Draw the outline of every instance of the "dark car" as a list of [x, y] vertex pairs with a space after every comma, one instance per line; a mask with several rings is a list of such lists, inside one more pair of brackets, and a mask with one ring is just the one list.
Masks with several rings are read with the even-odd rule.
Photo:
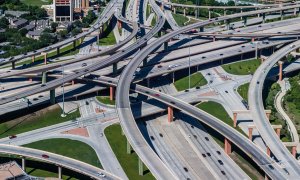
[[13, 135], [9, 136], [9, 139], [13, 139], [17, 137], [16, 135]]
[[42, 154], [42, 157], [48, 159], [50, 157], [48, 155], [44, 154]]
[[182, 168], [187, 172], [188, 172], [188, 169], [185, 167]]
[[151, 140], [155, 140], [156, 139], [152, 136], [150, 136]]
[[225, 164], [220, 160], [218, 160], [219, 164], [221, 165]]
[[209, 141], [209, 138], [207, 137], [205, 137], [205, 140]]

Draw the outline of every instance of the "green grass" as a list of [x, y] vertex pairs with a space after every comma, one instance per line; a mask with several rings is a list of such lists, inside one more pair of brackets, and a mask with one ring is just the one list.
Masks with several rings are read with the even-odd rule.
[[188, 18], [180, 14], [176, 14], [172, 13], [173, 17], [178, 25], [180, 26], [184, 26], [184, 23], [188, 21]]
[[0, 138], [6, 137], [11, 135], [18, 134], [48, 126], [60, 123], [67, 121], [72, 120], [80, 116], [79, 110], [67, 115], [66, 117], [62, 118], [61, 115], [62, 110], [61, 109], [57, 104], [56, 106], [51, 108], [47, 108], [47, 111], [39, 111], [34, 114], [32, 114], [13, 120], [6, 122], [0, 124]]
[[113, 45], [116, 44], [116, 40], [113, 32], [112, 30], [107, 36], [101, 38], [99, 41], [98, 45], [103, 46]]
[[76, 140], [64, 139], [46, 139], [48, 140], [43, 140], [28, 144], [24, 145], [24, 147], [28, 147], [30, 148], [42, 150], [54, 153], [76, 159], [80, 161], [85, 162], [94, 166], [102, 168], [95, 151], [94, 152], [93, 148], [86, 144], [82, 142]]
[[39, 6], [39, 7], [43, 5], [47, 5], [52, 3], [52, 0], [22, 0], [20, 1], [27, 5], [38, 6]]
[[111, 101], [109, 97], [105, 96], [96, 96], [97, 100], [102, 103], [105, 104], [111, 105], [115, 105], [115, 100], [113, 100]]
[[223, 69], [228, 73], [238, 75], [244, 75], [253, 74], [259, 66], [261, 64], [261, 60], [259, 59], [253, 59], [251, 60], [243, 61], [230, 64], [222, 65]]
[[[208, 102], [203, 102], [197, 105], [198, 108], [214, 116], [222, 121], [228, 125], [232, 127], [233, 127], [233, 121], [224, 108], [221, 104], [214, 102], [210, 101]], [[245, 135], [245, 134], [237, 125], [236, 130], [237, 130], [241, 133]]]
[[[198, 72], [191, 75], [191, 88], [198, 86], [202, 86], [207, 84], [207, 81], [206, 80], [201, 73]], [[189, 77], [187, 77], [189, 76], [185, 77], [176, 81], [175, 81], [174, 85], [178, 91], [182, 91], [183, 90], [188, 89], [189, 83]]]
[[[115, 124], [106, 128], [104, 132], [107, 138], [112, 149], [121, 165], [129, 179], [135, 180], [137, 179], [150, 180], [154, 179], [153, 175], [149, 172], [147, 170], [145, 171], [143, 176], [138, 175], [138, 156], [134, 152], [130, 154], [126, 153], [127, 142], [126, 137], [121, 135], [121, 127], [119, 124]], [[144, 171], [146, 169], [145, 165], [144, 167]]]
[[248, 83], [244, 84], [240, 86], [239, 86], [237, 90], [241, 97], [248, 102], [248, 94], [249, 84], [251, 83]]

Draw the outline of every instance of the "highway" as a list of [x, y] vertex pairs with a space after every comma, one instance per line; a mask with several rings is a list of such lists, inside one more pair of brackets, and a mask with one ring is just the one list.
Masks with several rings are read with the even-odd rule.
[[[99, 168], [93, 166], [83, 162], [63, 156], [56, 154], [44, 151], [28, 148], [17, 146], [10, 145], [0, 144], [0, 153], [9, 154], [13, 154], [23, 156], [27, 158], [30, 158], [45, 162], [46, 162], [58, 165], [77, 172], [80, 173], [84, 174], [92, 178], [99, 179], [103, 179], [96, 174], [100, 172], [106, 175], [105, 179], [120, 179], [120, 178]], [[44, 158], [42, 155], [44, 154], [49, 156], [49, 158]]]
[[[271, 12], [275, 10], [281, 10], [294, 8], [300, 6], [296, 5], [294, 6], [284, 7], [257, 11], [231, 15], [213, 19], [189, 25], [167, 34], [157, 39], [140, 51], [128, 64], [124, 70], [123, 70], [118, 83], [116, 94], [116, 103], [121, 125], [126, 136], [133, 148], [157, 179], [165, 179], [166, 177], [163, 167], [158, 170], [153, 168], [160, 162], [159, 160], [150, 162], [149, 161], [152, 156], [144, 151], [141, 151], [140, 147], [150, 149], [146, 151], [151, 151], [149, 146], [141, 134], [137, 126], [132, 113], [129, 100], [129, 95], [130, 87], [135, 71], [141, 62], [162, 43], [179, 34], [186, 32], [186, 31], [219, 21], [223, 21], [227, 19], [252, 15], [254, 14]], [[221, 128], [218, 120], [211, 120], [212, 117], [206, 113], [202, 112], [196, 108], [191, 106], [190, 105], [180, 101], [173, 101], [172, 97], [161, 93], [159, 99], [165, 99], [165, 103], [171, 106], [186, 112], [196, 118], [202, 117], [207, 120], [205, 123], [220, 132], [234, 143], [238, 144], [237, 146], [246, 152], [250, 154], [253, 150], [248, 151], [251, 146], [242, 144], [249, 140], [241, 135], [232, 137], [235, 130], [228, 128], [224, 133], [224, 126]], [[251, 156], [256, 163], [272, 178], [281, 179], [285, 179], [287, 176], [284, 171], [275, 165], [271, 166], [267, 166], [274, 162], [266, 157], [265, 158], [265, 153], [261, 152], [260, 154], [251, 154]], [[256, 149], [256, 147], [252, 145], [252, 149]], [[263, 164], [259, 162], [264, 161]], [[146, 91], [143, 92], [147, 95]], [[207, 116], [203, 115], [207, 114]]]
[[267, 145], [276, 158], [279, 163], [289, 172], [287, 172], [291, 177], [291, 179], [297, 179], [300, 173], [299, 168], [300, 170], [300, 165], [283, 144], [280, 140], [271, 126], [264, 111], [264, 107], [262, 97], [262, 92], [265, 78], [272, 67], [282, 58], [291, 52], [295, 50], [300, 47], [300, 40], [293, 43], [284, 47], [277, 51], [273, 54], [261, 65], [259, 67], [254, 74], [249, 87], [248, 97], [249, 101], [249, 107], [255, 123], [256, 127]]
[[30, 57], [38, 55], [40, 55], [45, 52], [48, 52], [52, 50], [56, 50], [56, 49], [68, 44], [72, 43], [77, 40], [86, 36], [94, 32], [95, 31], [99, 30], [100, 27], [112, 17], [116, 10], [117, 8], [122, 9], [123, 4], [124, 0], [114, 0], [109, 3], [105, 9], [101, 14], [95, 23], [88, 31], [84, 32], [72, 37], [65, 40], [44, 48], [30, 52], [28, 52], [25, 54], [20, 55], [11, 57], [6, 59], [5, 60], [0, 62], [0, 66], [9, 63], [14, 62]]

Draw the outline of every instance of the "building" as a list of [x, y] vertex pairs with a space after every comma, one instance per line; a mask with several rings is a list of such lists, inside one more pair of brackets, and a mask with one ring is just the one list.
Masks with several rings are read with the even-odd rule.
[[53, 12], [53, 20], [54, 22], [61, 21], [73, 21], [74, 2], [74, 0], [54, 0], [53, 3], [54, 7]]
[[53, 3], [53, 21], [55, 22], [72, 21], [76, 18], [77, 19], [81, 18], [83, 15], [87, 13], [90, 7], [89, 2], [90, 4], [89, 0], [54, 0]]
[[18, 164], [14, 161], [10, 162], [9, 162], [2, 164], [0, 164], [0, 178], [1, 180], [18, 179], [28, 179], [29, 177], [27, 175]]
[[39, 40], [43, 32], [43, 30], [35, 30], [33, 31], [29, 31], [26, 35], [26, 37], [31, 38], [37, 40]]
[[292, 2], [292, 0], [259, 0], [258, 2], [266, 4], [278, 4]]
[[30, 14], [30, 12], [28, 11], [15, 11], [7, 10], [3, 13], [7, 16], [8, 15], [16, 17], [19, 17], [26, 14]]
[[29, 24], [28, 20], [21, 18], [8, 18], [9, 24], [10, 22], [9, 28], [14, 28], [19, 29], [24, 27]]

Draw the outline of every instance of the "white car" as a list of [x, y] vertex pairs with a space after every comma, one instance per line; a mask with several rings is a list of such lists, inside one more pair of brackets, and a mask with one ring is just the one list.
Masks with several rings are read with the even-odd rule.
[[101, 172], [98, 172], [97, 175], [104, 178], [105, 177], [107, 176]]

